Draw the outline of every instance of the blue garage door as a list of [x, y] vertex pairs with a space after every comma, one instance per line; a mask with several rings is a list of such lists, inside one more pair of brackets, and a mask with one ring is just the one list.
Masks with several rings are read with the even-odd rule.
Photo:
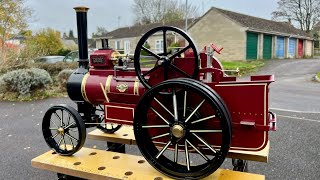
[[291, 58], [295, 58], [296, 50], [296, 39], [294, 38], [290, 38], [289, 41], [289, 51], [288, 51], [290, 59]]
[[284, 37], [279, 36], [277, 37], [277, 41], [276, 54], [277, 58], [284, 58], [285, 56], [285, 44]]

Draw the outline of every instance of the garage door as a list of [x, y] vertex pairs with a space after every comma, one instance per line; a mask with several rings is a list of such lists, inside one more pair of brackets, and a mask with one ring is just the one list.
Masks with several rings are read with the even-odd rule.
[[281, 59], [284, 58], [285, 58], [285, 44], [284, 37], [278, 36], [277, 39], [276, 53], [276, 57]]
[[302, 58], [303, 56], [303, 40], [301, 39], [299, 39], [298, 46], [298, 58]]
[[246, 59], [249, 60], [253, 60], [257, 59], [257, 53], [258, 39], [258, 35], [257, 33], [247, 32], [247, 44]]
[[288, 52], [289, 58], [295, 58], [296, 50], [296, 39], [294, 38], [290, 38], [289, 41], [289, 45]]
[[270, 35], [264, 35], [263, 48], [263, 59], [271, 59], [272, 57], [272, 36]]

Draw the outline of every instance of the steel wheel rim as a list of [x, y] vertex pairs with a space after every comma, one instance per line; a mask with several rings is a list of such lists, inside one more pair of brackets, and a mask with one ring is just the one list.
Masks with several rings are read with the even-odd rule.
[[[196, 79], [198, 75], [199, 67], [199, 60], [197, 48], [194, 42], [190, 36], [188, 35], [182, 30], [178, 28], [169, 26], [160, 26], [162, 27], [157, 27], [153, 29], [152, 29], [143, 35], [139, 41], [136, 47], [134, 57], [134, 64], [136, 73], [140, 81], [147, 89], [151, 88], [152, 85], [147, 81], [145, 77], [148, 72], [152, 71], [152, 72], [163, 66], [161, 65], [156, 66], [151, 69], [151, 70], [144, 74], [142, 74], [141, 68], [140, 55], [141, 51], [143, 50], [148, 51], [149, 55], [154, 56], [157, 60], [157, 62], [164, 57], [168, 58], [171, 62], [166, 64], [169, 66], [167, 68], [164, 64], [163, 68], [165, 68], [165, 72], [170, 68], [181, 75], [187, 76], [190, 78]], [[165, 35], [167, 31], [171, 31], [176, 33], [183, 37], [188, 43], [189, 44], [176, 53], [171, 56], [168, 55], [167, 48], [170, 46], [166, 44], [166, 41], [163, 41], [163, 55], [161, 56], [154, 52], [149, 49], [144, 48], [144, 45], [151, 36], [155, 34], [160, 31], [160, 32], [163, 32], [163, 40], [167, 39], [167, 35]], [[193, 72], [190, 76], [190, 74], [184, 74], [185, 72], [180, 69], [172, 64], [173, 59], [186, 51], [191, 48], [194, 54], [194, 67]], [[166, 72], [164, 75], [164, 80], [168, 79]]]
[[86, 134], [86, 129], [81, 117], [75, 109], [69, 106], [54, 106], [49, 109], [46, 113], [43, 119], [42, 128], [44, 138], [49, 147], [53, 150], [59, 154], [64, 155], [71, 155], [78, 151], [83, 145], [85, 140]]
[[104, 112], [101, 114], [97, 114], [101, 116], [99, 121], [100, 124], [97, 125], [97, 128], [102, 131], [109, 134], [112, 134], [119, 130], [122, 126], [121, 124], [105, 123], [104, 108], [102, 105], [98, 105], [96, 108], [97, 111]]
[[[189, 121], [194, 125], [212, 119], [209, 117], [202, 117], [196, 120], [191, 118], [185, 118], [181, 121], [187, 121], [187, 123], [180, 126], [186, 126], [187, 131], [184, 137], [179, 142], [178, 146], [172, 143], [172, 126], [175, 122], [164, 121], [165, 117], [160, 118], [164, 123], [152, 128], [165, 128], [165, 125], [169, 124], [170, 128], [169, 132], [160, 134], [158, 136], [151, 136], [149, 131], [145, 129], [146, 123], [149, 119], [144, 115], [136, 113], [134, 123], [134, 130], [138, 147], [143, 155], [151, 165], [161, 172], [167, 175], [175, 178], [198, 179], [210, 174], [221, 166], [229, 149], [230, 141], [230, 128], [228, 123], [224, 122], [224, 120], [229, 121], [228, 117], [223, 112], [220, 108], [223, 108], [219, 101], [215, 101], [214, 104], [209, 103], [217, 108], [216, 114], [220, 119], [222, 131], [222, 145], [216, 152], [214, 157], [209, 157], [203, 152], [205, 148], [199, 148], [198, 144], [194, 144], [194, 139], [198, 139], [198, 141], [208, 143], [202, 135], [201, 129], [194, 129], [188, 128], [191, 125], [187, 125]], [[205, 88], [202, 88], [198, 85], [191, 85], [180, 80], [169, 80], [169, 81], [161, 83], [155, 87], [149, 90], [139, 103], [136, 112], [150, 112], [146, 110], [147, 106], [146, 104], [151, 104], [153, 100], [144, 101], [143, 99], [153, 97], [152, 91], [156, 91], [162, 88], [167, 88], [168, 85], [179, 83], [179, 86], [186, 86], [194, 90], [200, 88], [201, 93], [207, 93]], [[206, 159], [204, 163], [194, 166], [189, 162], [191, 162], [190, 150], [195, 151], [198, 155], [204, 159]], [[151, 139], [155, 137], [160, 139], [167, 136], [170, 136], [169, 140], [161, 148], [157, 148]], [[177, 149], [181, 150], [180, 146], [184, 146], [186, 164], [182, 165], [176, 157], [181, 154]], [[173, 157], [167, 157], [163, 154], [170, 146], [174, 153]], [[210, 100], [207, 95], [203, 95], [205, 99]], [[216, 149], [209, 145], [208, 149]], [[176, 110], [171, 109], [174, 115]], [[184, 114], [184, 112], [180, 112], [180, 114]], [[192, 109], [195, 110], [196, 106]], [[200, 111], [201, 105], [198, 111]]]

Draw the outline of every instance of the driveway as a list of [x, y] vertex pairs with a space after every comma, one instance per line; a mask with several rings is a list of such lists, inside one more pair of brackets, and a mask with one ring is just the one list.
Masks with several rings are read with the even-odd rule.
[[320, 83], [314, 82], [312, 79], [315, 74], [320, 71], [320, 59], [304, 59], [300, 60], [273, 60], [269, 61], [265, 67], [260, 71], [256, 74], [274, 74], [275, 76], [276, 82], [271, 84], [270, 89], [270, 107], [274, 109], [294, 111], [311, 112], [320, 112]]

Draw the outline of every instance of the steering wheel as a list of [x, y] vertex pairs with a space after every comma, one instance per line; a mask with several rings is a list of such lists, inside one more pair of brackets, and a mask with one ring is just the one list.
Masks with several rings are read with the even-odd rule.
[[[162, 27], [157, 27], [150, 30], [142, 36], [137, 45], [135, 50], [134, 59], [134, 63], [135, 69], [137, 76], [142, 84], [148, 89], [157, 84], [161, 82], [169, 79], [180, 78], [191, 78], [195, 79], [198, 77], [199, 65], [199, 61], [198, 52], [194, 42], [193, 42], [192, 38], [179, 28], [167, 26], [160, 26]], [[168, 49], [170, 40], [172, 44], [174, 39], [175, 43], [178, 37], [180, 42], [184, 41], [186, 46], [180, 48], [177, 52], [173, 52]], [[155, 42], [156, 52], [147, 45], [150, 42]], [[183, 53], [188, 54], [184, 58], [180, 58]], [[141, 68], [146, 67], [148, 68]]]

